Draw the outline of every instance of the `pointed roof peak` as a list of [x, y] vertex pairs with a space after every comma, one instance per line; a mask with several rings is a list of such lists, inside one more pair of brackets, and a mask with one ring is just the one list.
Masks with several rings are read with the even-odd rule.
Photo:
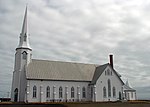
[[28, 3], [26, 3], [26, 8], [28, 5]]
[[23, 23], [22, 30], [21, 34], [26, 34], [27, 32], [27, 3], [26, 6], [24, 18]]
[[130, 87], [129, 84], [128, 79], [127, 78], [126, 85], [126, 86]]
[[15, 49], [20, 49], [24, 48], [32, 50], [29, 44], [29, 40], [28, 33], [27, 29], [28, 31], [27, 23], [28, 25], [27, 20], [27, 13], [28, 7], [26, 3], [26, 5], [25, 12], [23, 21], [22, 30], [20, 34], [20, 40], [18, 48]]

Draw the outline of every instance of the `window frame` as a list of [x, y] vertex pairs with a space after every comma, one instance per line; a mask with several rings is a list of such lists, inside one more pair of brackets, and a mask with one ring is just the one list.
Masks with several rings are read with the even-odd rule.
[[25, 51], [23, 51], [22, 55], [22, 59], [26, 60], [27, 58], [27, 54], [29, 54]]
[[31, 97], [36, 98], [37, 96], [37, 88], [35, 84], [33, 87], [33, 96]]
[[106, 87], [104, 85], [103, 90], [103, 97], [106, 98], [107, 96]]
[[117, 88], [113, 87], [113, 97], [116, 97], [116, 89]]
[[111, 97], [111, 82], [109, 78], [108, 81], [108, 97]]
[[59, 98], [63, 98], [63, 89], [61, 85], [59, 88]]
[[47, 86], [46, 91], [46, 98], [50, 98], [50, 88], [51, 87]]
[[82, 89], [82, 98], [86, 98], [86, 88], [84, 86]]
[[74, 87], [71, 87], [71, 98], [72, 98], [76, 97], [75, 96], [74, 97], [75, 93]]

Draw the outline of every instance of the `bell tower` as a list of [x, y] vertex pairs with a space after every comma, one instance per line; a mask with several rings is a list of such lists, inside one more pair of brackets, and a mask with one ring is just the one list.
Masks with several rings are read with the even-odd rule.
[[13, 75], [12, 88], [11, 93], [11, 97], [12, 101], [19, 102], [23, 102], [25, 101], [26, 87], [26, 69], [27, 65], [31, 62], [32, 53], [32, 49], [29, 44], [29, 36], [27, 30], [28, 32], [27, 27], [27, 6], [26, 6], [24, 18], [22, 28], [22, 30], [20, 34], [20, 39], [18, 47], [16, 49], [15, 58], [15, 62]]

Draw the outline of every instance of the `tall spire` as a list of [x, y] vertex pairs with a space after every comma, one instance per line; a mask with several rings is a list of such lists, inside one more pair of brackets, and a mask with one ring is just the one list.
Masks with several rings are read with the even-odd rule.
[[22, 30], [20, 34], [20, 40], [19, 45], [17, 49], [20, 48], [18, 49], [23, 48], [27, 48], [31, 50], [32, 50], [29, 44], [29, 40], [27, 39], [29, 39], [27, 29], [27, 4], [26, 7], [24, 17], [22, 28]]
[[26, 6], [24, 18], [22, 29], [22, 32], [20, 33], [24, 34], [27, 33], [27, 4]]

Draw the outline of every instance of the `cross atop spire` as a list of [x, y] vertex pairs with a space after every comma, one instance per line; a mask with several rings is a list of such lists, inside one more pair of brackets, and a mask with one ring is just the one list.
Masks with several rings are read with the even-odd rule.
[[29, 44], [29, 39], [27, 29], [28, 28], [27, 25], [27, 4], [26, 7], [24, 17], [22, 28], [22, 30], [20, 34], [20, 40], [19, 45], [17, 49], [21, 49], [24, 48], [32, 50]]

